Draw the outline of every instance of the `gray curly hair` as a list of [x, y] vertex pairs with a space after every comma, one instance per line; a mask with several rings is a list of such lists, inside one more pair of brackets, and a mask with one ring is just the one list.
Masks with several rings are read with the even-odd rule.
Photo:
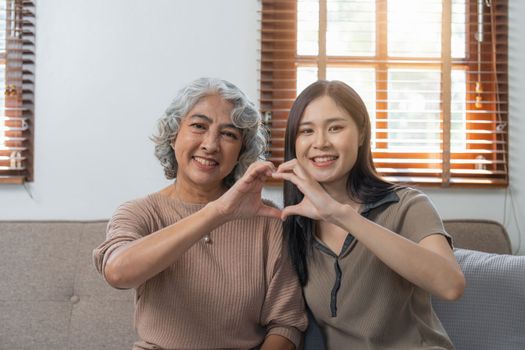
[[172, 146], [172, 142], [177, 135], [181, 121], [202, 98], [212, 95], [219, 95], [225, 100], [233, 104], [233, 108], [231, 118], [234, 125], [242, 131], [242, 147], [237, 164], [232, 171], [224, 180], [225, 185], [229, 187], [244, 174], [250, 164], [259, 159], [263, 160], [266, 149], [266, 140], [267, 132], [261, 122], [261, 117], [255, 106], [239, 88], [227, 81], [214, 78], [199, 78], [180, 90], [157, 124], [157, 132], [151, 138], [155, 145], [155, 155], [159, 160], [164, 169], [165, 177], [173, 180], [176, 176], [178, 166]]

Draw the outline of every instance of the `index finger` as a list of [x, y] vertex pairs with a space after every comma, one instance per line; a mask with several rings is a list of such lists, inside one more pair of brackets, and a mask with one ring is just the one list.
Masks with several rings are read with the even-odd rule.
[[258, 169], [262, 168], [265, 168], [272, 171], [275, 171], [275, 165], [270, 161], [257, 161], [253, 163], [248, 167], [248, 170]]
[[262, 161], [260, 162], [256, 162], [251, 165], [250, 166], [244, 175], [245, 180], [247, 183], [251, 183], [254, 180], [262, 175], [271, 176], [271, 174], [275, 168], [275, 167], [272, 162], [266, 161]]
[[297, 165], [297, 161], [294, 157], [294, 159], [292, 159], [279, 165], [278, 169], [277, 167], [277, 172], [293, 171], [294, 167]]

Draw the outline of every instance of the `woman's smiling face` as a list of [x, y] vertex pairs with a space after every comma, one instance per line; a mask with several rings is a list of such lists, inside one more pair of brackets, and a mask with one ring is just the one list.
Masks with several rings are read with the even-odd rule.
[[339, 107], [331, 97], [324, 95], [314, 100], [306, 107], [300, 121], [295, 143], [296, 158], [300, 165], [317, 181], [325, 185], [345, 186], [348, 175], [356, 162], [360, 141], [360, 137], [358, 128], [352, 117], [343, 109]]
[[242, 145], [242, 132], [232, 124], [231, 116], [234, 105], [217, 95], [211, 95], [203, 98], [194, 106], [182, 120], [176, 139], [172, 142], [178, 166], [176, 179], [178, 186], [187, 185], [205, 190], [216, 189], [223, 186], [223, 181], [226, 176], [231, 173], [237, 162]]

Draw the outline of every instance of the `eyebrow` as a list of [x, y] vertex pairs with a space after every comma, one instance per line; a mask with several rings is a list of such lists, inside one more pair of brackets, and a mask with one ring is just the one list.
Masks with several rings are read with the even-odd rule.
[[[195, 118], [202, 119], [208, 123], [212, 124], [214, 122], [212, 119], [205, 115], [201, 114], [195, 114], [188, 117], [191, 118]], [[224, 124], [220, 124], [219, 127], [222, 128], [234, 128], [232, 129], [241, 130], [232, 123], [228, 123]]]
[[[345, 121], [348, 119], [339, 117], [332, 117], [334, 118], [330, 118], [323, 120], [323, 124], [324, 122], [325, 124], [339, 121]], [[300, 126], [307, 125], [312, 125], [313, 123], [314, 122], [310, 122], [306, 121], [308, 122], [302, 122], [298, 125]]]

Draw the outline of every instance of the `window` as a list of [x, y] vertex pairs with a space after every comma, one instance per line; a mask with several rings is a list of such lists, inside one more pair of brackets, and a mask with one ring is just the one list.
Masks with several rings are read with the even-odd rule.
[[342, 80], [354, 88], [366, 102], [372, 122], [372, 150], [377, 171], [391, 181], [416, 184], [450, 186], [504, 186], [508, 185], [507, 84], [507, 0], [304, 0], [292, 1], [262, 0], [261, 69], [261, 109], [271, 130], [270, 159], [278, 164], [282, 161], [287, 113], [298, 92], [317, 79]]
[[0, 0], [0, 83], [4, 93], [0, 95], [0, 183], [14, 183], [19, 184], [33, 180], [33, 98], [34, 32], [34, 5], [32, 1], [22, 0]]

